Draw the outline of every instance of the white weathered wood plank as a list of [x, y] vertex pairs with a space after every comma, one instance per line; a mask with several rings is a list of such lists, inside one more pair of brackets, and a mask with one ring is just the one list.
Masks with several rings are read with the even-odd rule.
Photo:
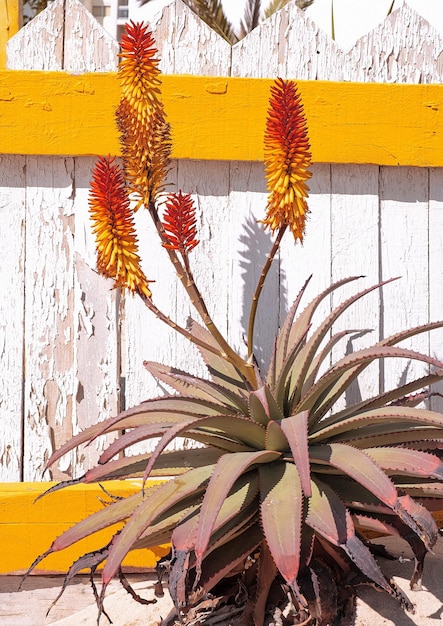
[[[25, 312], [25, 349], [26, 367], [24, 409], [24, 480], [40, 480], [49, 455], [65, 441], [72, 433], [76, 371], [73, 357], [74, 347], [74, 254], [73, 176], [74, 163], [72, 158], [28, 157], [26, 165], [27, 189], [26, 225]], [[67, 456], [49, 474], [55, 478], [68, 477], [72, 469], [71, 458]]]
[[114, 71], [118, 63], [119, 43], [109, 35], [79, 0], [65, 0], [65, 19], [63, 69], [70, 72], [97, 72]]
[[362, 82], [424, 83], [441, 83], [443, 75], [443, 38], [434, 27], [408, 5], [404, 4], [383, 21], [380, 26], [358, 40], [346, 56], [348, 58], [346, 80]]
[[43, 11], [22, 28], [17, 34], [8, 41], [7, 48], [7, 68], [12, 69], [41, 70], [59, 71], [63, 69], [64, 10], [64, 0], [54, 0], [48, 8]]
[[0, 450], [0, 481], [20, 481], [22, 468], [22, 436], [23, 382], [24, 370], [23, 347], [24, 319], [24, 295], [25, 291], [24, 276], [25, 256], [24, 252], [25, 234], [25, 158], [21, 156], [0, 156], [0, 247], [2, 254], [0, 265]]
[[[425, 323], [429, 320], [429, 233], [428, 229], [429, 191], [428, 169], [384, 167], [381, 169], [380, 198], [381, 222], [380, 226], [381, 256], [381, 272], [383, 279], [399, 276], [402, 278], [387, 287], [383, 290], [383, 316], [382, 333], [385, 338], [399, 331]], [[396, 361], [388, 358], [384, 365], [384, 386], [388, 389], [400, 384], [404, 379], [416, 375], [422, 375], [428, 368], [422, 364], [413, 363], [406, 360]], [[429, 354], [429, 335], [425, 334], [412, 338], [400, 345]]]

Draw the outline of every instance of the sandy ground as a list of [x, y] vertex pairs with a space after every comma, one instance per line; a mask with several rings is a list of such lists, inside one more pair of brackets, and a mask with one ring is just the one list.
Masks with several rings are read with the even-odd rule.
[[[394, 561], [383, 560], [384, 571], [394, 579], [415, 605], [415, 614], [404, 613], [393, 599], [370, 588], [362, 588], [358, 602], [355, 626], [436, 626], [443, 621], [443, 538], [438, 542], [434, 555], [427, 555], [422, 591], [409, 591], [409, 579], [413, 569], [411, 554], [404, 542], [393, 538], [376, 540], [386, 545], [398, 558]], [[46, 618], [46, 612], [59, 590], [62, 578], [33, 576], [26, 581], [22, 592], [16, 592], [19, 581], [15, 576], [2, 576], [0, 580], [0, 625], [5, 626], [46, 626], [53, 623], [59, 626], [95, 626], [97, 622], [97, 612], [87, 578], [78, 576]], [[157, 626], [171, 609], [171, 602], [167, 593], [153, 605], [141, 605], [133, 601], [116, 581], [110, 587], [105, 602], [105, 607], [113, 623], [118, 626]], [[152, 587], [156, 576], [134, 575], [129, 577], [136, 591], [146, 599], [154, 598]], [[108, 624], [107, 618], [102, 618], [100, 625]]]

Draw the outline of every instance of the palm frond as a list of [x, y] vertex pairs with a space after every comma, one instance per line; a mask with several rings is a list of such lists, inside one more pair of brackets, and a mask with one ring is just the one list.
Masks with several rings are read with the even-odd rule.
[[231, 44], [235, 44], [238, 40], [232, 24], [225, 14], [221, 1], [222, 0], [183, 0], [187, 6], [199, 16], [203, 21]]

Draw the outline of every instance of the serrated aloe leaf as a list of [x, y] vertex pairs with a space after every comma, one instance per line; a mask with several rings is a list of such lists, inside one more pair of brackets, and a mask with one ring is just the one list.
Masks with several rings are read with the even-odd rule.
[[384, 471], [370, 458], [364, 452], [349, 445], [332, 443], [310, 447], [309, 451], [310, 459], [317, 463], [322, 462], [336, 468], [362, 485], [372, 493], [382, 502], [394, 509], [398, 500], [398, 495], [394, 484]]
[[339, 381], [342, 375], [348, 371], [352, 371], [357, 366], [367, 366], [377, 359], [386, 358], [406, 358], [436, 366], [441, 367], [441, 362], [431, 357], [414, 351], [401, 348], [386, 346], [380, 346], [363, 349], [346, 356], [339, 361], [314, 384], [301, 400], [297, 407], [297, 411], [304, 410], [311, 410], [310, 423], [315, 424], [318, 420], [318, 416], [315, 411], [317, 401], [324, 401], [325, 394], [330, 393], [335, 384]]
[[211, 552], [203, 561], [201, 569], [200, 584], [206, 591], [210, 591], [214, 586], [236, 568], [244, 563], [249, 555], [260, 545], [263, 539], [262, 532], [259, 525], [255, 524], [247, 528], [246, 531], [233, 539], [226, 544]]
[[306, 411], [284, 419], [281, 423], [281, 427], [288, 441], [294, 462], [297, 468], [303, 492], [307, 498], [311, 496], [311, 481], [308, 442], [308, 412]]
[[309, 507], [305, 522], [318, 534], [337, 547], [341, 547], [362, 572], [366, 576], [386, 591], [392, 595], [392, 589], [387, 581], [369, 550], [356, 536], [351, 516], [341, 501], [329, 486], [315, 478], [312, 482], [312, 495], [309, 501]]
[[402, 448], [392, 447], [383, 447], [379, 448], [372, 448], [365, 450], [366, 454], [372, 459], [384, 470], [391, 474], [400, 475], [434, 478], [439, 480], [443, 480], [443, 463], [437, 456], [425, 452]]
[[230, 406], [231, 410], [234, 408], [247, 415], [247, 402], [243, 396], [211, 381], [200, 378], [189, 374], [183, 371], [157, 363], [145, 361], [144, 366], [154, 377], [170, 386], [184, 396], [190, 396], [197, 397]]
[[120, 436], [110, 444], [102, 453], [99, 458], [99, 463], [104, 464], [111, 460], [115, 456], [127, 448], [139, 442], [161, 437], [172, 426], [169, 424], [144, 424], [144, 425], [129, 430]]
[[[200, 353], [214, 382], [237, 394], [241, 390], [246, 391], [247, 387], [246, 383], [243, 377], [233, 365], [228, 360], [209, 351], [200, 346], [196, 346]], [[208, 330], [200, 325], [195, 320], [191, 320], [189, 328], [191, 334], [200, 340], [218, 349], [220, 348], [218, 344]]]
[[213, 465], [200, 468], [193, 469], [186, 473], [184, 477], [178, 477], [165, 483], [157, 488], [153, 493], [148, 493], [145, 500], [138, 506], [111, 546], [108, 558], [102, 574], [103, 587], [107, 586], [117, 571], [123, 559], [150, 525], [178, 503], [186, 499], [186, 506], [189, 506], [189, 497], [194, 496], [197, 502], [204, 490], [206, 484], [214, 469]]
[[[443, 434], [443, 415], [434, 411], [410, 407], [388, 406], [370, 410], [323, 428], [319, 428], [316, 433], [310, 433], [309, 439], [311, 443], [316, 443], [333, 438], [337, 441], [339, 436], [344, 440], [348, 439], [353, 441], [365, 436], [376, 436], [378, 430], [381, 436], [391, 432], [406, 436], [410, 442], [413, 434], [413, 425], [423, 428], [429, 426], [435, 427], [434, 434], [436, 439]], [[421, 438], [419, 433], [417, 439]]]
[[330, 331], [332, 326], [344, 311], [361, 298], [391, 281], [392, 279], [372, 286], [352, 296], [343, 302], [331, 312], [315, 331], [309, 339], [298, 356], [297, 362], [297, 366], [292, 368], [289, 394], [294, 396], [294, 402], [297, 402], [301, 396], [304, 385], [305, 379], [315, 357], [324, 339]]
[[[277, 568], [290, 586], [298, 589], [296, 581], [299, 572], [303, 514], [303, 494], [299, 475], [296, 466], [291, 463], [282, 462], [259, 466], [259, 473], [261, 485], [261, 501], [260, 510], [264, 536]], [[295, 591], [299, 597], [300, 592]]]
[[312, 274], [306, 281], [300, 290], [296, 298], [287, 314], [276, 339], [267, 378], [267, 383], [274, 389], [277, 378], [277, 371], [279, 376], [280, 374], [281, 368], [287, 354], [290, 331], [301, 300], [306, 289], [312, 277]]
[[235, 416], [212, 416], [189, 420], [184, 423], [171, 427], [165, 434], [157, 445], [147, 466], [144, 477], [144, 482], [149, 475], [154, 464], [165, 448], [172, 440], [181, 434], [186, 434], [192, 438], [192, 430], [198, 430], [202, 432], [208, 432], [212, 431], [230, 438], [238, 437], [241, 443], [257, 448], [263, 448], [265, 441], [265, 430], [258, 424], [246, 418]]
[[113, 417], [94, 424], [73, 437], [52, 454], [45, 467], [48, 468], [65, 454], [85, 443], [89, 443], [101, 435], [108, 434], [117, 430], [123, 430], [137, 427], [149, 423], [157, 423], [174, 424], [185, 421], [193, 416], [218, 415], [222, 413], [229, 413], [228, 409], [217, 404], [195, 398], [182, 398], [178, 396], [167, 396], [146, 401]]
[[[98, 531], [113, 525], [126, 519], [132, 514], [142, 501], [142, 495], [141, 491], [121, 500], [116, 501], [75, 524], [55, 539], [50, 548], [50, 552], [56, 552], [67, 548], [82, 539]], [[148, 497], [152, 495], [157, 487], [152, 487], [148, 492]]]
[[[223, 436], [222, 434], [205, 432], [193, 430], [192, 432], [187, 433], [186, 437], [198, 443], [204, 444], [206, 446], [210, 446], [224, 452], [249, 452], [254, 451], [254, 448], [245, 444], [241, 443], [237, 441]], [[151, 475], [155, 475], [152, 472], [155, 472], [155, 467], [151, 472]]]
[[[318, 421], [329, 411], [337, 400], [345, 393], [352, 381], [356, 379], [360, 373], [364, 370], [364, 367], [356, 367], [355, 370], [351, 370], [343, 374], [321, 403], [316, 408], [315, 413]], [[374, 347], [383, 346], [392, 346], [399, 342], [424, 332], [442, 327], [442, 322], [434, 322], [412, 328], [393, 335], [377, 343]], [[412, 386], [408, 392], [406, 384], [404, 388], [398, 387], [398, 396], [395, 389], [387, 393], [392, 394], [391, 401], [386, 396], [386, 402], [392, 402], [412, 391], [415, 381], [413, 381], [407, 384]], [[443, 369], [437, 372], [433, 372], [430, 376], [429, 382], [426, 382], [426, 377], [422, 377], [423, 387], [443, 379]], [[381, 406], [380, 402], [376, 402], [373, 406]], [[420, 386], [416, 386], [415, 389], [420, 389]], [[352, 411], [352, 407], [347, 407]], [[430, 380], [435, 377], [435, 380]]]
[[249, 394], [249, 412], [252, 419], [258, 423], [266, 426], [270, 420], [280, 420], [283, 418], [283, 414], [267, 385], [265, 385]]
[[372, 517], [359, 513], [352, 513], [352, 517], [354, 525], [358, 530], [363, 531], [369, 531], [383, 535], [383, 534], [395, 536], [401, 536], [400, 532], [393, 526], [385, 521], [384, 521], [379, 518]]
[[319, 425], [313, 425], [310, 431], [315, 432], [320, 428], [323, 428], [368, 410], [377, 408], [393, 404], [400, 399], [418, 390], [420, 390], [440, 381], [443, 377], [443, 371], [427, 375], [422, 377], [388, 391], [384, 392], [355, 404], [352, 404], [328, 417], [322, 419]]
[[[222, 452], [221, 450], [209, 447], [210, 448], [196, 448], [181, 450], [164, 451], [156, 462], [156, 466], [150, 472], [150, 476], [174, 476], [184, 474], [190, 469], [216, 463]], [[131, 457], [124, 457], [107, 462], [105, 465], [98, 465], [87, 471], [82, 482], [86, 483], [123, 478], [132, 478], [137, 477], [142, 478], [152, 454], [151, 452]]]
[[[412, 498], [409, 494], [404, 494], [399, 497], [400, 509], [396, 511], [404, 523], [414, 530], [414, 531], [424, 544], [429, 551], [433, 548], [438, 536], [438, 528], [430, 512], [417, 501]], [[410, 522], [413, 520], [414, 525]]]
[[233, 455], [227, 454], [220, 458], [211, 477], [204, 496], [199, 521], [195, 549], [197, 560], [197, 573], [200, 569], [201, 562], [210, 539], [217, 518], [224, 501], [232, 487], [242, 474], [246, 473], [252, 466], [274, 461], [280, 457], [280, 452], [258, 450], [260, 451], [250, 453], [246, 452]]
[[[235, 517], [244, 509], [245, 509], [255, 500], [259, 490], [259, 480], [256, 472], [250, 472], [241, 475], [232, 488], [222, 505], [214, 527], [216, 529], [222, 526]], [[185, 520], [175, 528], [172, 537], [174, 547], [179, 550], [189, 550], [194, 548], [197, 534], [198, 520], [198, 514]]]
[[266, 450], [273, 450], [281, 452], [285, 452], [289, 450], [289, 444], [287, 439], [279, 423], [273, 420], [268, 423], [266, 429], [265, 442], [265, 446]]
[[314, 298], [302, 312], [292, 325], [291, 327], [289, 339], [287, 342], [287, 348], [284, 356], [286, 357], [293, 348], [299, 342], [301, 337], [305, 335], [306, 329], [310, 327], [314, 313], [325, 298], [329, 296], [332, 292], [348, 283], [363, 277], [361, 276], [353, 276], [341, 280], [334, 283], [328, 287]]

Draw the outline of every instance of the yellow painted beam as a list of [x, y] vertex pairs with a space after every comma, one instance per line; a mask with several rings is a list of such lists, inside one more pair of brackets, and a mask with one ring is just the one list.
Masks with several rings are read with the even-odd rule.
[[[443, 166], [443, 85], [370, 84], [321, 81], [299, 81], [299, 88], [305, 105], [314, 162], [349, 163], [369, 163], [387, 165]], [[74, 155], [119, 154], [119, 142], [114, 120], [114, 111], [119, 98], [118, 82], [115, 73], [72, 75], [63, 73], [26, 71], [2, 71], [0, 75], [0, 153]], [[263, 156], [262, 140], [271, 80], [247, 78], [216, 78], [196, 76], [171, 75], [163, 77], [163, 99], [173, 135], [173, 157], [183, 159], [236, 160], [262, 161]]]
[[7, 42], [12, 36], [16, 34], [21, 26], [22, 20], [22, 0], [0, 0], [0, 69], [6, 68], [7, 55], [6, 54], [6, 46]]
[[[98, 485], [76, 485], [51, 494], [36, 502], [34, 500], [54, 483], [1, 483], [0, 491], [0, 574], [11, 573], [22, 573], [27, 570], [36, 557], [48, 549], [54, 539], [77, 522], [103, 507], [101, 500], [109, 500]], [[76, 545], [51, 555], [38, 566], [35, 573], [65, 573], [75, 559], [87, 552], [101, 547], [107, 543], [118, 526], [99, 532]], [[128, 567], [138, 568], [153, 568], [158, 558], [169, 551], [166, 545], [155, 549], [134, 551], [129, 554], [123, 563]], [[140, 489], [140, 482], [132, 481], [110, 481], [102, 484], [114, 495], [127, 497]], [[156, 484], [153, 480], [150, 485]]]

